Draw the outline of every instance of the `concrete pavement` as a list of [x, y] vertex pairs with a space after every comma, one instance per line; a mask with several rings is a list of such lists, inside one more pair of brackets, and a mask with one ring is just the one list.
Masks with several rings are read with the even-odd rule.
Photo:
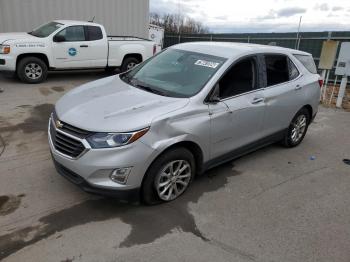
[[[9, 261], [190, 261], [325, 261], [350, 262], [350, 166], [341, 162], [345, 158], [350, 158], [350, 113], [321, 108], [303, 143], [296, 148], [286, 149], [277, 145], [273, 145], [216, 168], [195, 180], [188, 192], [179, 199], [171, 203], [152, 207], [133, 205], [89, 195], [81, 191], [56, 173], [51, 162], [47, 143], [46, 124], [55, 101], [74, 86], [103, 77], [105, 73], [84, 73], [56, 74], [50, 76], [47, 82], [39, 85], [26, 85], [16, 81], [0, 77], [0, 87], [5, 89], [0, 95], [0, 205], [0, 260]], [[312, 155], [316, 160], [309, 160]]]

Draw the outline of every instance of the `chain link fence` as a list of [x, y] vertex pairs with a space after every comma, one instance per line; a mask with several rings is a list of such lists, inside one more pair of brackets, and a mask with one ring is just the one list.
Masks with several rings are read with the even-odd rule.
[[[327, 40], [334, 40], [340, 42], [339, 47], [342, 42], [350, 41], [350, 32], [344, 31], [340, 32], [316, 32], [300, 33], [298, 38], [296, 33], [264, 33], [242, 34], [165, 34], [164, 47], [168, 47], [180, 43], [199, 41], [208, 41], [231, 42], [239, 42], [260, 44], [269, 45], [267, 44], [301, 50], [312, 54], [317, 66], [318, 64], [323, 42]], [[335, 78], [334, 73], [335, 67], [331, 72], [330, 77], [330, 81], [333, 82]]]

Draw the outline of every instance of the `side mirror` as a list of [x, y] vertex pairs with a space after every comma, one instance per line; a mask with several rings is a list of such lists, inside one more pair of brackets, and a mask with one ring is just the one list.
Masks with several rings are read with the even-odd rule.
[[62, 35], [55, 35], [53, 39], [54, 42], [65, 42], [66, 40], [64, 36]]
[[215, 86], [213, 91], [209, 99], [210, 104], [211, 103], [215, 103], [215, 104], [220, 102], [220, 87], [218, 83]]

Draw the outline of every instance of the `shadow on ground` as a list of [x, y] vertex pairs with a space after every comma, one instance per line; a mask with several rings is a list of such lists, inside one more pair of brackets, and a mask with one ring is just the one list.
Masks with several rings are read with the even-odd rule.
[[[32, 226], [18, 230], [6, 235], [0, 236], [0, 260], [21, 249], [27, 246], [35, 243], [60, 231], [91, 222], [102, 221], [114, 218], [119, 218], [125, 223], [130, 225], [132, 229], [129, 235], [120, 243], [120, 247], [129, 247], [134, 245], [150, 243], [174, 229], [178, 229], [184, 232], [190, 232], [206, 241], [206, 239], [197, 228], [193, 217], [188, 210], [188, 203], [192, 202], [196, 203], [203, 194], [209, 192], [213, 192], [220, 189], [228, 182], [228, 178], [232, 176], [239, 175], [239, 172], [232, 170], [232, 164], [227, 164], [211, 170], [195, 180], [187, 192], [179, 199], [170, 203], [153, 206], [133, 205], [119, 202], [112, 199], [106, 199], [88, 200], [84, 202], [41, 218], [38, 222], [42, 222], [40, 226]], [[118, 227], [114, 230], [118, 233]]]

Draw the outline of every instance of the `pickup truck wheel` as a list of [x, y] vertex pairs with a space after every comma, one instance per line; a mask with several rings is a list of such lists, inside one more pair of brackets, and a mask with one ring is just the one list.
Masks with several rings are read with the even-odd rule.
[[26, 83], [32, 84], [36, 84], [42, 82], [47, 79], [48, 69], [46, 63], [40, 59], [35, 57], [26, 57], [19, 61], [17, 68], [17, 74], [20, 80]]
[[140, 63], [140, 62], [137, 58], [133, 57], [127, 57], [129, 58], [125, 58], [123, 62], [121, 67], [121, 71], [124, 72], [129, 70], [136, 66], [136, 65]]
[[169, 202], [174, 200], [185, 192], [194, 178], [195, 170], [195, 161], [191, 152], [184, 148], [176, 148], [164, 153], [153, 162], [146, 174], [141, 191], [142, 193], [142, 200], [145, 204], [150, 205], [157, 204], [163, 202]]

